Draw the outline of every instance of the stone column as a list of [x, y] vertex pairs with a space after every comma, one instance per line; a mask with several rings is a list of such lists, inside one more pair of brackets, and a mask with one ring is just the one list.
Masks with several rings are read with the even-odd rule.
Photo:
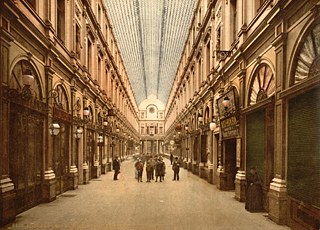
[[108, 143], [107, 144], [108, 140], [107, 142], [108, 139], [106, 135], [103, 135], [103, 141], [102, 154], [102, 158], [101, 163], [102, 161], [101, 170], [101, 174], [106, 174], [107, 170], [107, 157], [106, 159], [107, 154], [106, 154]]
[[217, 176], [218, 180], [217, 183], [217, 187], [218, 189], [222, 189], [223, 185], [224, 177], [223, 179], [224, 174], [223, 159], [222, 161], [223, 153], [223, 143], [221, 139], [221, 131], [219, 135], [220, 135], [218, 145], [218, 161]]
[[46, 75], [48, 84], [47, 87], [46, 93], [47, 97], [48, 111], [47, 123], [46, 121], [45, 129], [47, 148], [45, 159], [45, 163], [44, 180], [42, 187], [43, 198], [45, 202], [49, 202], [55, 199], [56, 197], [55, 185], [56, 183], [55, 174], [53, 170], [53, 165], [52, 167], [54, 152], [54, 141], [55, 135], [51, 136], [49, 133], [49, 128], [52, 123], [52, 117], [53, 99], [51, 93], [51, 92], [53, 85], [53, 77], [54, 71], [51, 66], [47, 66], [46, 69]]
[[[246, 189], [245, 182], [246, 184], [245, 163], [245, 137], [244, 139], [245, 133], [245, 123], [244, 117], [240, 116], [239, 121], [240, 119], [240, 136], [237, 140], [237, 156], [241, 157], [237, 160], [240, 165], [239, 164], [239, 169], [237, 172], [235, 182], [235, 197], [238, 201], [243, 202], [245, 201], [245, 193]], [[246, 93], [245, 88], [246, 80], [246, 71], [244, 68], [244, 61], [241, 60], [239, 65], [241, 70], [238, 74], [239, 80], [240, 81], [239, 104], [240, 109], [244, 108], [245, 98]]]
[[[208, 135], [208, 152], [209, 154], [207, 160], [208, 170], [207, 174], [207, 178], [208, 182], [212, 184], [213, 182], [213, 146], [213, 131], [209, 130]], [[213, 102], [213, 98], [210, 98], [209, 107], [209, 118], [210, 122], [212, 122], [213, 114], [213, 109], [214, 107]]]
[[105, 150], [107, 151], [106, 155], [107, 153], [106, 160], [106, 169], [107, 167], [106, 171], [108, 172], [111, 171], [111, 163], [110, 159], [112, 154], [111, 155], [112, 147], [112, 139], [110, 135], [107, 135], [107, 142], [105, 146]]
[[[14, 185], [12, 181], [9, 177], [9, 155], [8, 151], [9, 133], [9, 106], [8, 101], [4, 100], [4, 96], [3, 83], [8, 84], [9, 74], [9, 68], [8, 64], [10, 49], [10, 43], [13, 39], [9, 33], [8, 34], [3, 28], [0, 35], [0, 67], [0, 115], [0, 147], [1, 151], [0, 158], [0, 225], [6, 224], [14, 220], [16, 213], [14, 204], [16, 195], [14, 189]], [[0, 15], [4, 7], [2, 3], [0, 3]]]
[[186, 164], [188, 164], [187, 168], [188, 166], [188, 171], [192, 171], [192, 166], [193, 158], [192, 154], [193, 156], [192, 152], [193, 154], [193, 137], [190, 133], [189, 135], [189, 139], [188, 143], [189, 147], [188, 154], [188, 163]]
[[276, 81], [275, 116], [275, 132], [276, 136], [274, 140], [275, 140], [275, 154], [274, 158], [275, 162], [275, 177], [270, 184], [270, 189], [268, 194], [269, 210], [269, 218], [279, 224], [285, 224], [287, 220], [287, 202], [286, 169], [286, 150], [287, 146], [286, 139], [287, 141], [286, 126], [287, 121], [286, 118], [286, 109], [287, 107], [286, 102], [280, 99], [279, 95], [281, 91], [285, 88], [286, 76], [286, 46], [287, 34], [281, 33], [275, 39], [273, 42], [273, 46], [275, 47], [275, 61], [276, 65], [275, 67], [276, 71], [275, 76], [277, 76]]
[[[224, 186], [224, 181], [225, 181], [224, 177], [225, 175], [224, 176], [225, 169], [224, 171], [223, 157], [224, 153], [223, 152], [224, 146], [223, 148], [224, 142], [222, 142], [222, 138], [221, 127], [219, 127], [219, 133], [218, 150], [217, 148], [218, 155], [218, 159], [217, 176], [217, 187], [218, 189], [222, 189]], [[219, 92], [219, 93], [220, 98], [223, 94], [223, 90], [222, 88]], [[218, 78], [222, 76], [220, 75], [219, 75]]]
[[187, 169], [187, 141], [188, 135], [187, 137], [187, 132], [188, 131], [184, 130], [184, 134], [185, 134], [184, 136], [182, 150], [183, 148], [183, 168], [186, 169]]
[[[70, 146], [72, 147], [70, 153], [71, 151], [71, 164], [70, 169], [69, 182], [71, 186], [72, 189], [76, 189], [78, 186], [78, 180], [79, 182], [78, 174], [78, 170], [75, 162], [76, 156], [77, 153], [78, 155], [78, 147], [79, 149], [78, 142], [80, 141], [76, 141], [74, 135], [73, 135], [75, 131], [76, 127], [72, 125], [71, 128], [72, 131], [70, 133], [71, 144]], [[75, 94], [76, 90], [74, 86], [75, 82], [73, 80], [73, 86], [71, 86], [71, 96], [72, 100], [71, 101], [72, 111], [74, 114], [74, 106], [76, 102]], [[72, 115], [75, 116], [75, 114]]]
[[217, 177], [216, 170], [218, 166], [218, 160], [217, 162], [218, 156], [218, 150], [217, 145], [218, 147], [218, 141], [215, 134], [213, 132], [212, 144], [213, 160], [213, 174], [212, 183], [215, 184], [217, 183], [217, 179], [219, 179]]
[[99, 157], [100, 157], [99, 155], [101, 146], [100, 145], [97, 141], [99, 136], [99, 134], [98, 132], [94, 132], [96, 133], [94, 134], [96, 138], [94, 138], [95, 143], [94, 144], [94, 161], [93, 170], [91, 170], [92, 174], [93, 179], [94, 178], [98, 178], [100, 176], [101, 172], [100, 170], [101, 170], [99, 163]]
[[[86, 152], [87, 150], [87, 135], [88, 129], [87, 131], [86, 123], [83, 128], [83, 160], [82, 164], [83, 172], [83, 184], [88, 184], [89, 182], [89, 166], [87, 162]], [[86, 108], [87, 104], [87, 97], [85, 96], [83, 96], [83, 108]], [[84, 120], [84, 117], [83, 118]]]

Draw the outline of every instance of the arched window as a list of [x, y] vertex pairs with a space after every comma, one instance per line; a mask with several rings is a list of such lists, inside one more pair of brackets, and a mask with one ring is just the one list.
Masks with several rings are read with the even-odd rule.
[[299, 83], [309, 77], [319, 76], [320, 74], [320, 24], [317, 24], [309, 33], [306, 37], [300, 49], [300, 52], [297, 56], [296, 63], [296, 67], [292, 83], [293, 84]]
[[275, 90], [275, 80], [274, 75], [269, 65], [265, 64], [261, 64], [256, 70], [254, 73], [251, 83], [250, 87], [248, 105], [253, 105], [260, 101], [269, 97], [274, 94]]
[[[12, 89], [23, 92], [27, 92], [31, 93], [27, 95], [24, 94], [20, 95], [26, 99], [29, 99], [33, 97], [40, 100], [42, 99], [42, 94], [41, 94], [39, 78], [35, 70], [28, 60], [19, 60], [21, 61], [17, 62], [12, 71], [9, 83], [9, 88]], [[22, 75], [27, 71], [31, 71], [31, 74], [34, 78], [34, 80], [30, 86], [30, 90], [28, 91], [23, 91], [23, 89], [25, 85]]]
[[62, 110], [66, 111], [67, 113], [69, 110], [68, 102], [67, 95], [67, 94], [65, 90], [62, 85], [57, 85], [55, 89], [55, 94], [56, 94], [54, 98], [55, 100], [55, 106]]

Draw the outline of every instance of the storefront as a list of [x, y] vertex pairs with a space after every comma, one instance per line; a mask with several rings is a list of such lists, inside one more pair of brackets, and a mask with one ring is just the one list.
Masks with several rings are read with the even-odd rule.
[[72, 116], [69, 112], [69, 104], [67, 95], [66, 91], [62, 85], [57, 85], [55, 88], [55, 94], [53, 112], [53, 122], [59, 124], [60, 128], [59, 134], [53, 137], [53, 168], [56, 178], [56, 196], [70, 189], [69, 182], [69, 175], [71, 155], [71, 144], [70, 146], [72, 136], [71, 135], [72, 120]]
[[265, 210], [268, 210], [268, 201], [267, 197], [270, 185], [274, 176], [274, 104], [275, 82], [275, 78], [272, 70], [267, 63], [262, 63], [257, 65], [252, 76], [248, 93], [247, 107], [243, 112], [243, 116], [245, 120], [245, 167], [246, 177], [249, 174], [250, 168], [254, 167], [262, 180], [263, 200], [263, 206]]
[[[9, 87], [4, 97], [8, 100], [9, 110], [9, 139], [8, 143], [9, 153], [9, 175], [14, 185], [14, 191], [16, 195], [15, 204], [16, 212], [20, 213], [38, 204], [42, 201], [42, 192], [41, 188], [43, 179], [44, 139], [44, 132], [46, 109], [46, 105], [42, 101], [42, 95], [40, 87], [40, 80], [35, 70], [29, 61], [25, 60], [20, 60], [15, 65], [11, 73], [9, 81]], [[35, 76], [31, 82], [27, 82], [28, 75], [23, 75], [29, 70], [29, 75]]]
[[296, 59], [293, 65], [293, 69], [290, 81], [290, 88], [282, 95], [287, 98], [288, 107], [287, 116], [288, 122], [287, 177], [288, 209], [288, 225], [296, 229], [319, 229], [320, 223], [320, 181], [320, 172], [319, 168], [320, 162], [320, 146], [319, 142], [320, 134], [320, 89], [319, 85], [320, 53], [320, 41], [319, 34], [320, 28], [319, 17], [304, 33], [297, 49]]
[[237, 171], [240, 166], [237, 159], [240, 154], [240, 149], [236, 147], [240, 144], [239, 137], [239, 116], [238, 95], [236, 90], [233, 86], [228, 92], [220, 97], [217, 101], [218, 111], [220, 123], [221, 137], [222, 137], [221, 142], [222, 147], [219, 153], [218, 166], [219, 172], [217, 184], [217, 187], [222, 190], [235, 190], [235, 183], [234, 183]]

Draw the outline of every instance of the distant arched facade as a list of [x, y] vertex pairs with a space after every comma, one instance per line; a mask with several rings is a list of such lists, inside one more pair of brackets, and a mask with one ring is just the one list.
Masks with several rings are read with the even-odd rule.
[[139, 126], [141, 138], [140, 147], [140, 152], [146, 154], [156, 154], [163, 153], [163, 137], [165, 132], [164, 121], [164, 111], [165, 107], [161, 101], [157, 99], [154, 95], [150, 95], [148, 98], [141, 102], [139, 106]]

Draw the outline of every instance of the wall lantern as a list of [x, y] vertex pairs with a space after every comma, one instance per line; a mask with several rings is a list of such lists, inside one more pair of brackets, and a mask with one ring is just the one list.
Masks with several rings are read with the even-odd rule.
[[202, 123], [203, 122], [203, 118], [201, 114], [200, 115], [199, 113], [198, 118], [199, 123]]
[[33, 84], [34, 80], [34, 75], [33, 77], [31, 70], [29, 69], [27, 69], [23, 72], [22, 77], [22, 81], [25, 86], [31, 86]]
[[101, 135], [99, 135], [98, 139], [98, 143], [102, 143], [103, 141], [103, 136]]
[[75, 137], [78, 141], [80, 139], [83, 133], [83, 129], [82, 131], [81, 127], [77, 127], [77, 128], [74, 134]]
[[89, 116], [90, 112], [89, 108], [87, 106], [85, 109], [84, 107], [83, 114], [85, 116]]
[[210, 122], [209, 127], [211, 131], [215, 130], [217, 126], [215, 121], [211, 121], [213, 122]]
[[60, 130], [60, 125], [57, 123], [52, 123], [49, 128], [49, 132], [51, 136], [52, 135], [55, 136], [59, 134]]
[[224, 97], [224, 98], [222, 102], [223, 105], [226, 110], [230, 105], [230, 100], [228, 96]]

